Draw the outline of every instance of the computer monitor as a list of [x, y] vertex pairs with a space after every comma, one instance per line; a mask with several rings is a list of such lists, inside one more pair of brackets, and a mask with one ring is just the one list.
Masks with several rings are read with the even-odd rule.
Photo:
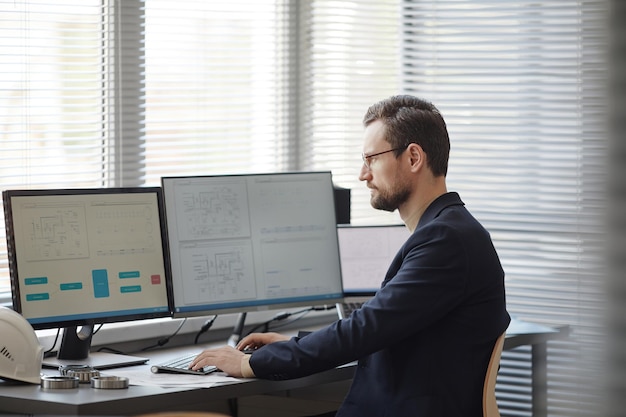
[[392, 224], [388, 225], [338, 225], [338, 233], [344, 295], [347, 297], [352, 296], [372, 296], [380, 287], [392, 260], [410, 235], [409, 229], [404, 224]]
[[44, 365], [55, 366], [78, 362], [100, 368], [143, 362], [148, 359], [89, 351], [94, 324], [157, 318], [171, 316], [169, 265], [162, 194], [161, 187], [131, 188], [20, 190], [5, 190], [3, 194], [13, 307], [36, 329], [65, 328], [62, 342], [56, 358], [44, 358]]
[[290, 172], [284, 173], [174, 177], [162, 177], [171, 258], [174, 317], [195, 316], [236, 312], [240, 313], [300, 306], [332, 305], [343, 297], [331, 172]]

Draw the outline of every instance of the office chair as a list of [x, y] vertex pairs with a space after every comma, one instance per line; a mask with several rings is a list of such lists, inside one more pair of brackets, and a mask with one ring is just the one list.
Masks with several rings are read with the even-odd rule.
[[495, 390], [496, 380], [499, 368], [500, 360], [505, 338], [505, 332], [499, 336], [495, 343], [490, 359], [487, 370], [483, 388], [483, 417], [500, 417], [498, 406], [496, 401]]

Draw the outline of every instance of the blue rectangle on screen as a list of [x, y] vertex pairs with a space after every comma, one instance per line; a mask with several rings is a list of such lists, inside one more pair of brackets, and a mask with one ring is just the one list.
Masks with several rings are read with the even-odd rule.
[[48, 283], [48, 278], [46, 277], [34, 277], [30, 278], [26, 278], [25, 281], [25, 285], [43, 285]]
[[107, 270], [102, 269], [102, 270], [92, 270], [92, 276], [94, 291], [94, 298], [102, 298], [109, 297], [110, 293], [109, 292], [108, 277]]
[[79, 282], [75, 282], [77, 283], [68, 283], [60, 284], [60, 287], [61, 291], [81, 290], [83, 288], [83, 284]]
[[141, 292], [141, 286], [139, 285], [135, 285], [133, 286], [124, 286], [120, 288], [120, 292], [122, 293], [126, 293]]
[[37, 294], [27, 294], [26, 297], [26, 301], [37, 301], [48, 300], [51, 298], [50, 297], [49, 293], [39, 293]]

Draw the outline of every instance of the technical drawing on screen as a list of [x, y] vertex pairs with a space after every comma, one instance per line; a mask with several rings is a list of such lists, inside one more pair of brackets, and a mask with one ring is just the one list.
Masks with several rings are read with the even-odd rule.
[[175, 317], [261, 310], [295, 306], [331, 304], [342, 298], [342, 288], [331, 172], [301, 172], [295, 173], [261, 174], [182, 177], [162, 177], [171, 258], [172, 280]]

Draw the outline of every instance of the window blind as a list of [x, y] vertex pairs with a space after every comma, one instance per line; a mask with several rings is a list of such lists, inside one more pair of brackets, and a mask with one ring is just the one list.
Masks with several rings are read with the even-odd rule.
[[[295, 3], [281, 0], [220, 2], [212, 1], [77, 1], [47, 2], [43, 0], [0, 4], [0, 54], [3, 60], [2, 89], [11, 92], [0, 99], [3, 117], [0, 124], [3, 145], [0, 178], [2, 188], [45, 187], [83, 187], [159, 185], [161, 176], [218, 173], [280, 171], [298, 168], [293, 154], [296, 147], [294, 88], [296, 82], [294, 32], [297, 24]], [[2, 300], [8, 300], [9, 284], [5, 241], [2, 227], [0, 270], [0, 292]]]
[[[549, 344], [548, 361], [549, 415], [592, 415], [597, 406], [598, 360], [601, 356], [602, 334], [604, 259], [605, 158], [607, 148], [603, 81], [606, 77], [605, 34], [606, 4], [602, 1], [419, 1], [403, 2], [403, 90], [430, 99], [440, 108], [448, 124], [452, 145], [448, 180], [449, 188], [459, 191], [467, 206], [491, 233], [505, 269], [508, 310], [518, 318], [554, 325], [570, 324], [571, 334], [569, 341]], [[529, 392], [520, 379], [516, 361], [521, 352], [505, 353], [498, 385], [498, 398], [503, 415], [531, 415], [530, 407], [519, 406], [519, 399]]]
[[283, 171], [296, 168], [288, 150], [296, 140], [293, 124], [296, 107], [293, 99], [295, 58], [293, 45], [295, 2], [268, 0], [218, 2], [199, 0], [184, 0], [178, 1], [152, 0], [145, 3], [145, 183], [159, 185], [161, 176]]
[[[448, 188], [459, 191], [469, 208], [491, 232], [506, 271], [509, 310], [519, 318], [550, 324], [571, 324], [570, 341], [549, 343], [549, 415], [593, 415], [595, 365], [603, 330], [598, 322], [603, 307], [603, 223], [606, 139], [604, 121], [605, 18], [607, 2], [600, 0], [551, 0], [537, 1], [387, 0], [354, 2], [319, 0], [206, 1], [72, 0], [49, 2], [41, 1], [0, 3], [0, 54], [3, 64], [0, 73], [0, 138], [2, 142], [0, 178], [2, 188], [157, 185], [163, 175], [332, 169], [335, 184], [352, 189], [352, 218], [355, 223], [399, 222], [397, 215], [372, 210], [366, 188], [358, 179], [363, 130], [360, 122], [369, 104], [396, 93], [411, 93], [433, 101], [441, 110], [449, 126], [452, 145]], [[528, 415], [527, 350], [506, 353], [497, 392], [503, 415]], [[9, 293], [4, 235], [0, 241], [0, 293]]]
[[[0, 2], [0, 90], [0, 140], [2, 147], [0, 154], [0, 186], [2, 190], [20, 188], [97, 187], [107, 184], [110, 173], [105, 167], [111, 133], [104, 103], [111, 87], [104, 64], [110, 51], [104, 47], [112, 37], [105, 23], [108, 11], [99, 0], [66, 0], [53, 2], [36, 1]], [[0, 294], [7, 294], [9, 289], [4, 220], [0, 235]]]
[[397, 213], [388, 214], [371, 209], [369, 202], [369, 190], [357, 179], [362, 165], [361, 157], [363, 133], [362, 119], [369, 106], [380, 99], [399, 93], [400, 85], [400, 0], [388, 0], [356, 2], [317, 0], [300, 2], [300, 35], [299, 40], [301, 84], [298, 93], [300, 108], [298, 126], [300, 133], [300, 158], [302, 167], [332, 170], [334, 182], [339, 186], [351, 189], [351, 214], [353, 223], [401, 223]]

